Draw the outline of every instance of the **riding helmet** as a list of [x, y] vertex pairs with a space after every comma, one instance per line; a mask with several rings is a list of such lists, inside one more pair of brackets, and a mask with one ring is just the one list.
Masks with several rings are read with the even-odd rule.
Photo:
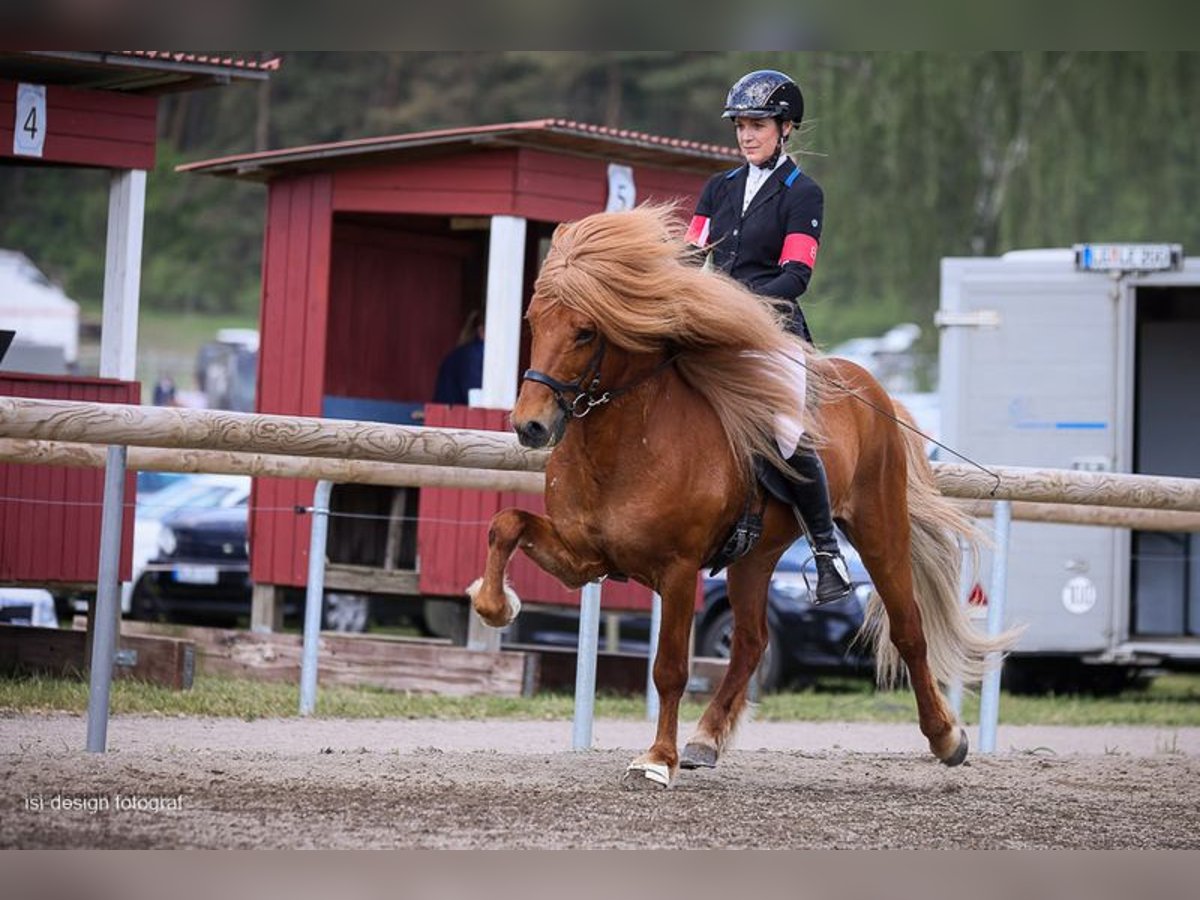
[[800, 88], [794, 80], [782, 72], [767, 69], [753, 71], [740, 78], [729, 90], [723, 114], [724, 118], [746, 117], [751, 118], [776, 118], [793, 122], [799, 125], [803, 118], [804, 102]]

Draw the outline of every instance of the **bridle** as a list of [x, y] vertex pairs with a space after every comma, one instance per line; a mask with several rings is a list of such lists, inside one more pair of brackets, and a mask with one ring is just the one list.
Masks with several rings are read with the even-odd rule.
[[583, 418], [596, 407], [606, 404], [627, 393], [655, 376], [675, 362], [677, 354], [668, 356], [649, 372], [629, 384], [608, 390], [600, 390], [600, 370], [608, 343], [602, 335], [598, 335], [596, 348], [580, 375], [572, 381], [564, 382], [536, 369], [527, 369], [522, 376], [524, 380], [541, 384], [551, 390], [557, 404], [564, 413], [574, 418]]

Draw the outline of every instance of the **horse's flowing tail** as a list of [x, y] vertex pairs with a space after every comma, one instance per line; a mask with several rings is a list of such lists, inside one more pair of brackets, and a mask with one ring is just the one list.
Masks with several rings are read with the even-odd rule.
[[[962, 546], [970, 548], [972, 559], [983, 535], [972, 519], [941, 494], [924, 450], [924, 438], [918, 433], [902, 426], [908, 474], [907, 496], [911, 535], [911, 559], [914, 594], [920, 612], [930, 668], [940, 683], [977, 683], [1015, 643], [1022, 629], [1011, 629], [993, 638], [974, 628], [960, 602], [960, 574], [964, 556]], [[881, 598], [874, 593], [869, 602], [862, 633], [873, 645], [879, 686], [891, 688], [907, 676], [901, 657], [890, 638], [889, 624]], [[911, 415], [897, 403], [896, 411], [900, 418], [912, 425]]]

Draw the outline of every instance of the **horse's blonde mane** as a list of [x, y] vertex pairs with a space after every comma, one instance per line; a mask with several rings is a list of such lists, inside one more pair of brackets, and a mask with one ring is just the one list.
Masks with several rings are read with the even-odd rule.
[[644, 205], [630, 211], [597, 214], [558, 227], [534, 290], [546, 303], [560, 303], [593, 319], [601, 333], [614, 345], [632, 353], [655, 354], [665, 352], [678, 354], [675, 365], [683, 379], [710, 402], [724, 429], [731, 450], [743, 473], [749, 476], [756, 454], [781, 464], [773, 433], [776, 414], [795, 414], [795, 386], [779, 353], [802, 359], [809, 368], [807, 410], [804, 420], [807, 442], [818, 437], [816, 390], [821, 379], [812, 376], [823, 364], [815, 349], [782, 328], [783, 314], [770, 301], [755, 294], [720, 271], [705, 270], [695, 263], [695, 251], [684, 242], [679, 218], [672, 206]]

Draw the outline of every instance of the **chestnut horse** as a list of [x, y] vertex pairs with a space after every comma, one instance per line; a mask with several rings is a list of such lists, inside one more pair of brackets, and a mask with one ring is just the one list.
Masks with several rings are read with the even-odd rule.
[[728, 570], [728, 589], [735, 620], [729, 667], [681, 757], [678, 750], [678, 707], [688, 678], [689, 646], [698, 571], [713, 556], [759, 490], [754, 474], [755, 457], [782, 464], [774, 434], [777, 417], [798, 415], [796, 369], [786, 358], [802, 359], [808, 373], [803, 415], [806, 439], [818, 449], [827, 470], [834, 516], [861, 556], [878, 592], [869, 603], [864, 631], [873, 644], [879, 681], [892, 685], [902, 674], [902, 660], [917, 700], [919, 724], [934, 755], [949, 766], [961, 763], [967, 755], [967, 737], [943, 699], [937, 682], [981, 679], [989, 652], [1006, 650], [1013, 635], [990, 640], [972, 628], [958, 602], [960, 539], [974, 540], [974, 524], [938, 493], [919, 436], [880, 411], [905, 416], [868, 372], [844, 359], [826, 358], [784, 330], [778, 310], [728, 277], [694, 266], [669, 208], [641, 207], [631, 211], [595, 215], [557, 228], [526, 315], [532, 332], [531, 361], [510, 419], [522, 445], [553, 448], [546, 470], [545, 517], [516, 509], [501, 510], [490, 522], [485, 575], [469, 589], [475, 611], [491, 626], [506, 626], [519, 612], [519, 600], [506, 582], [506, 566], [517, 547], [569, 588], [620, 573], [660, 593], [663, 613], [653, 679], [661, 701], [655, 741], [627, 769], [627, 786], [670, 786], [680, 767], [715, 766], [747, 701], [747, 688], [767, 643], [766, 597], [769, 579], [781, 554], [801, 532], [791, 508], [772, 498], [766, 502], [761, 539]]

